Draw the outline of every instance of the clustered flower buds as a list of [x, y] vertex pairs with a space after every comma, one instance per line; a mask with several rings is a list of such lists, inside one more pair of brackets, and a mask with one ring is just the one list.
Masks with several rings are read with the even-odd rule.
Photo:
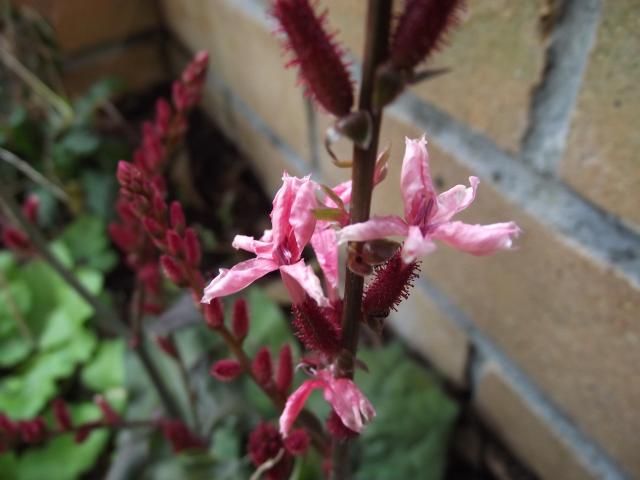
[[287, 46], [293, 53], [294, 57], [288, 65], [297, 65], [299, 69], [299, 77], [309, 95], [327, 111], [339, 117], [346, 116], [351, 110], [354, 99], [352, 82], [343, 59], [344, 54], [342, 49], [326, 30], [326, 12], [319, 15], [315, 12], [309, 0], [276, 0], [273, 4], [273, 14], [287, 37]]
[[[119, 221], [109, 225], [109, 233], [113, 241], [126, 255], [127, 265], [135, 271], [143, 292], [144, 303], [142, 308], [144, 313], [159, 314], [163, 308], [161, 273], [157, 247], [159, 242], [171, 260], [162, 261], [162, 269], [174, 283], [182, 284], [186, 281], [197, 281], [194, 273], [185, 271], [181, 262], [191, 267], [199, 265], [201, 253], [197, 236], [193, 230], [185, 228], [184, 214], [180, 205], [175, 202], [169, 207], [170, 222], [166, 222], [165, 182], [162, 174], [170, 153], [181, 143], [187, 128], [187, 116], [201, 95], [208, 61], [207, 52], [200, 52], [186, 68], [179, 79], [174, 82], [172, 90], [172, 104], [163, 99], [157, 101], [154, 121], [143, 123], [141, 144], [134, 154], [132, 163], [119, 162], [117, 177], [123, 189], [116, 206]], [[184, 278], [188, 274], [192, 274], [194, 278]]]

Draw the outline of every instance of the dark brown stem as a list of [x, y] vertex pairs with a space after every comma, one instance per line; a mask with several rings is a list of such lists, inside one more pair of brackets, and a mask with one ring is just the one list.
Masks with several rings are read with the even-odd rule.
[[[125, 323], [107, 306], [82, 285], [72, 271], [66, 268], [50, 251], [46, 241], [37, 228], [32, 225], [24, 216], [13, 198], [0, 187], [0, 203], [5, 207], [16, 224], [29, 238], [30, 243], [38, 253], [64, 281], [76, 291], [94, 310], [98, 326], [103, 331], [119, 335], [125, 338], [130, 338], [130, 332]], [[168, 413], [176, 418], [180, 418], [180, 411], [173, 397], [168, 390], [146, 348], [144, 336], [140, 340], [139, 346], [134, 350], [139, 357], [153, 384], [157, 391], [164, 406]]]
[[[378, 146], [382, 112], [374, 112], [372, 106], [376, 71], [386, 58], [388, 53], [392, 0], [369, 0], [368, 6], [362, 78], [358, 109], [371, 115], [373, 129], [370, 144], [366, 150], [354, 145], [352, 179], [351, 223], [367, 221], [369, 217], [373, 186], [373, 178]], [[364, 278], [346, 268], [345, 294], [342, 324], [342, 334], [343, 352], [339, 357], [337, 364], [337, 376], [353, 378], [354, 370], [353, 366], [358, 344], [360, 322], [362, 315], [362, 299]], [[332, 480], [344, 480], [350, 478], [349, 463], [349, 441], [333, 441], [332, 463]], [[361, 250], [361, 244], [353, 244], [353, 250], [357, 255]]]

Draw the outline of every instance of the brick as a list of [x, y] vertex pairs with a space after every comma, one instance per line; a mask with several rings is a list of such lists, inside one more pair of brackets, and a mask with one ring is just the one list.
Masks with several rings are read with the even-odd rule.
[[[173, 33], [192, 50], [206, 49], [210, 52], [212, 70], [261, 118], [268, 121], [275, 133], [289, 144], [299, 156], [306, 160], [310, 159], [309, 134], [306, 116], [306, 109], [302, 91], [297, 85], [296, 74], [293, 69], [285, 69], [286, 58], [279, 42], [268, 25], [266, 11], [250, 12], [238, 2], [223, 0], [215, 2], [215, 9], [211, 2], [187, 2], [176, 0], [163, 0], [165, 17]], [[243, 142], [251, 141], [246, 137]]]
[[88, 88], [96, 82], [106, 77], [113, 77], [123, 81], [129, 90], [139, 90], [167, 79], [166, 71], [160, 46], [154, 42], [145, 42], [103, 52], [85, 59], [80, 63], [71, 66], [65, 70], [63, 77], [64, 85], [71, 95], [81, 95], [86, 92]]
[[492, 363], [484, 367], [474, 393], [473, 404], [502, 440], [507, 443], [517, 456], [526, 463], [543, 479], [583, 480], [597, 478], [584, 467], [568, 446], [527, 403], [514, 388], [497, 364]]
[[466, 333], [460, 328], [439, 309], [428, 296], [426, 292], [418, 287], [413, 289], [411, 296], [400, 305], [398, 311], [389, 318], [389, 323], [395, 332], [399, 334], [411, 347], [430, 361], [438, 371], [457, 386], [465, 386], [466, 368], [469, 351], [469, 343]]
[[[537, 84], [543, 70], [545, 45], [539, 31], [539, 16], [547, 2], [543, 0], [531, 0], [523, 2], [511, 2], [507, 0], [469, 0], [467, 10], [460, 25], [451, 34], [447, 45], [429, 60], [427, 67], [450, 67], [452, 72], [416, 86], [412, 90], [420, 97], [433, 103], [459, 120], [468, 123], [475, 129], [487, 135], [504, 148], [517, 152], [520, 140], [526, 128], [531, 89]], [[346, 2], [338, 0], [324, 0], [320, 3], [330, 9], [330, 25], [340, 31], [338, 36], [356, 57], [360, 58], [364, 40], [365, 2]], [[400, 7], [403, 2], [395, 2]]]
[[591, 55], [569, 135], [567, 155], [561, 166], [561, 176], [572, 186], [584, 196], [613, 213], [620, 216], [640, 231], [640, 171], [638, 160], [640, 137], [637, 133], [637, 127], [640, 123], [640, 91], [637, 87], [637, 80], [640, 76], [640, 64], [637, 53], [640, 40], [637, 17], [638, 2], [634, 0], [625, 0], [614, 2], [604, 2], [602, 20], [594, 49]]
[[66, 52], [73, 52], [89, 48], [98, 45], [124, 39], [138, 33], [159, 27], [159, 15], [154, 0], [66, 0], [62, 1], [42, 0], [19, 0], [20, 3], [32, 6], [52, 24], [60, 47]]
[[[515, 251], [499, 253], [489, 257], [473, 257], [443, 246], [424, 260], [422, 270], [434, 285], [446, 294], [483, 330], [548, 394], [549, 398], [576, 421], [582, 430], [631, 471], [640, 475], [640, 459], [635, 448], [639, 441], [640, 421], [634, 407], [640, 400], [640, 383], [628, 381], [636, 377], [640, 356], [640, 325], [637, 321], [637, 313], [640, 309], [640, 291], [605, 265], [595, 261], [566, 239], [507, 201], [486, 181], [480, 185], [476, 202], [459, 218], [470, 223], [489, 223], [508, 220], [516, 220], [524, 232]], [[423, 133], [419, 130], [388, 115], [384, 121], [381, 145], [393, 140], [389, 175], [374, 194], [373, 209], [377, 214], [397, 213], [401, 211], [398, 189], [404, 136], [415, 137]], [[430, 147], [434, 180], [444, 188], [465, 182], [471, 172], [453, 157], [442, 152], [432, 140]]]

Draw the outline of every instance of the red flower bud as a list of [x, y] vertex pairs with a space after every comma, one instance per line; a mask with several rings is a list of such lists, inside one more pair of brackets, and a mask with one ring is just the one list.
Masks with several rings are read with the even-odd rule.
[[276, 380], [276, 385], [279, 392], [285, 394], [290, 390], [293, 379], [294, 372], [291, 348], [288, 344], [285, 344], [280, 351], [277, 371]]
[[133, 180], [136, 176], [137, 170], [134, 165], [128, 162], [122, 160], [118, 162], [116, 176], [118, 180], [120, 185], [124, 188], [128, 188]]
[[173, 258], [167, 255], [160, 256], [160, 263], [164, 272], [166, 276], [170, 280], [175, 284], [179, 286], [184, 283], [184, 273], [182, 268], [180, 264]]
[[158, 238], [164, 236], [165, 229], [158, 221], [151, 217], [143, 217], [143, 224], [148, 233], [153, 237]]
[[174, 230], [168, 230], [166, 233], [166, 241], [168, 248], [170, 254], [176, 257], [181, 257], [184, 250], [185, 246], [182, 239], [178, 233]]
[[223, 359], [218, 361], [212, 366], [210, 370], [210, 374], [219, 380], [225, 382], [229, 382], [233, 380], [239, 376], [243, 371], [243, 367], [238, 361], [230, 359]]
[[342, 59], [343, 51], [335, 42], [325, 29], [326, 12], [319, 16], [315, 13], [309, 0], [275, 0], [273, 8], [273, 13], [288, 38], [288, 47], [294, 52], [295, 58], [288, 65], [299, 65], [300, 78], [305, 85], [308, 93], [327, 111], [337, 116], [346, 116], [350, 111], [354, 101], [353, 86], [348, 71]]
[[403, 11], [396, 25], [393, 35], [390, 48], [390, 59], [394, 66], [401, 70], [410, 70], [427, 57], [442, 44], [444, 34], [457, 22], [456, 14], [462, 7], [464, 2], [460, 0], [407, 0]]
[[206, 303], [202, 304], [204, 312], [205, 320], [208, 327], [215, 330], [223, 326], [224, 322], [224, 314], [221, 300], [218, 298], [213, 298], [210, 303]]
[[248, 333], [250, 322], [246, 300], [242, 299], [237, 299], [233, 306], [232, 329], [235, 337], [241, 342], [245, 339]]
[[162, 420], [160, 423], [161, 430], [166, 440], [170, 442], [174, 453], [178, 453], [185, 450], [204, 450], [207, 446], [205, 441], [190, 431], [188, 427], [178, 420]]
[[31, 244], [27, 236], [21, 231], [13, 227], [5, 227], [2, 233], [2, 240], [5, 246], [10, 249], [20, 251], [30, 250]]
[[252, 363], [252, 370], [258, 384], [264, 386], [268, 385], [272, 380], [273, 372], [271, 354], [267, 347], [261, 347], [257, 353]]
[[88, 437], [92, 431], [92, 426], [80, 426], [76, 431], [74, 438], [75, 443], [80, 444], [84, 442]]
[[[257, 425], [255, 429], [250, 433], [247, 449], [252, 462], [254, 466], [259, 467], [268, 461], [276, 457], [284, 446], [282, 439], [276, 427], [269, 423], [264, 422]], [[293, 457], [286, 452], [278, 462], [265, 472], [265, 478], [268, 480], [281, 480], [289, 478], [294, 464]]]
[[25, 200], [22, 206], [23, 213], [30, 223], [36, 224], [37, 222], [38, 211], [40, 203], [38, 195], [30, 194]]
[[187, 228], [184, 234], [185, 256], [186, 259], [189, 264], [194, 267], [198, 267], [200, 263], [201, 259], [201, 249], [199, 240], [195, 231], [193, 228]]
[[303, 455], [307, 450], [310, 444], [310, 438], [306, 431], [302, 429], [297, 429], [290, 432], [284, 440], [284, 445], [287, 451], [293, 455]]
[[63, 399], [57, 398], [53, 403], [53, 413], [57, 423], [59, 427], [62, 431], [67, 431], [72, 429], [72, 422], [70, 414], [66, 404]]
[[157, 335], [154, 339], [159, 348], [167, 355], [171, 357], [175, 360], [179, 359], [179, 354], [176, 347], [175, 343], [171, 336]]
[[173, 201], [170, 206], [170, 220], [172, 228], [176, 230], [178, 233], [182, 233], [184, 230], [186, 225], [186, 221], [184, 213], [181, 205], [178, 201]]

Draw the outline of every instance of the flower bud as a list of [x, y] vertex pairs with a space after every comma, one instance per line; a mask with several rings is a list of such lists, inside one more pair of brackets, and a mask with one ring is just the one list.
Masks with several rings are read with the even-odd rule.
[[38, 211], [40, 203], [39, 197], [34, 194], [30, 194], [25, 200], [22, 206], [22, 210], [24, 215], [30, 223], [35, 224], [37, 223]]
[[175, 259], [167, 255], [160, 256], [160, 263], [164, 272], [166, 276], [170, 280], [175, 284], [179, 286], [184, 283], [184, 273], [182, 268]]
[[108, 402], [104, 396], [100, 395], [96, 395], [94, 398], [94, 402], [100, 409], [103, 417], [103, 421], [109, 425], [114, 425], [120, 422], [120, 417], [118, 414]]
[[13, 227], [5, 227], [2, 233], [2, 240], [5, 246], [10, 249], [20, 251], [30, 250], [31, 244], [28, 238], [22, 231], [17, 229]]
[[210, 374], [217, 379], [224, 382], [229, 382], [233, 380], [239, 376], [243, 371], [243, 367], [238, 361], [231, 359], [223, 359], [218, 361], [212, 366], [210, 370]]
[[279, 392], [286, 394], [289, 390], [293, 381], [294, 372], [292, 354], [290, 345], [286, 344], [280, 349], [276, 379], [276, 385]]
[[258, 383], [263, 386], [268, 385], [272, 380], [273, 372], [271, 354], [267, 347], [261, 347], [254, 358], [252, 365], [252, 371]]
[[179, 360], [179, 354], [176, 347], [175, 343], [171, 336], [157, 335], [154, 339], [159, 348], [167, 355], [171, 357], [175, 360]]
[[234, 304], [233, 309], [232, 326], [232, 330], [237, 340], [241, 342], [245, 339], [248, 333], [250, 322], [246, 300], [242, 299], [238, 299]]
[[181, 257], [184, 250], [185, 246], [182, 239], [178, 233], [174, 230], [169, 229], [166, 233], [166, 241], [169, 253], [176, 257]]
[[202, 307], [204, 311], [205, 320], [208, 327], [214, 330], [220, 328], [224, 325], [224, 314], [221, 300], [218, 298], [213, 298], [210, 303], [203, 303]]
[[177, 231], [178, 233], [182, 233], [185, 229], [186, 223], [184, 212], [180, 203], [176, 201], [173, 201], [170, 206], [170, 217], [171, 227]]
[[155, 219], [148, 216], [143, 218], [143, 224], [147, 232], [153, 237], [158, 238], [164, 236], [164, 232], [165, 230], [163, 226]]
[[198, 267], [200, 263], [201, 259], [201, 249], [199, 240], [195, 231], [193, 228], [186, 228], [184, 235], [184, 239], [185, 257], [189, 265], [194, 267]]

